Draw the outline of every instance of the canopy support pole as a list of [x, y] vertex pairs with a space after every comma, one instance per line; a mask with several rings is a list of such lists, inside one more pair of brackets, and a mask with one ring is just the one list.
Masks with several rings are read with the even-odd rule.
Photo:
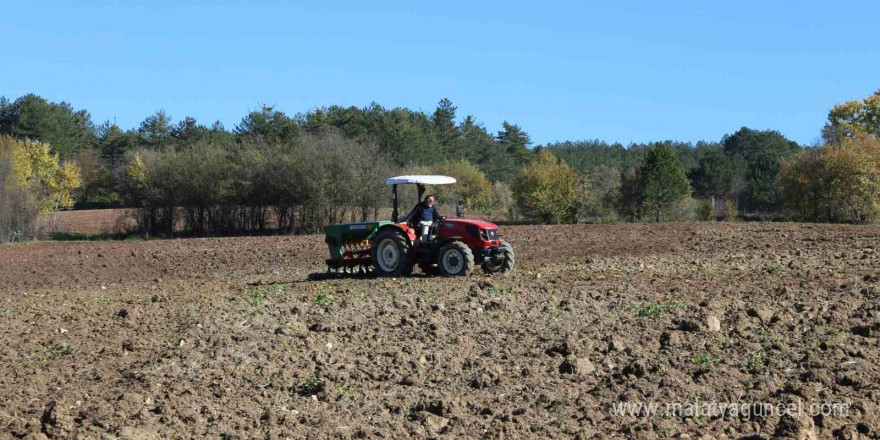
[[397, 186], [395, 183], [392, 187], [392, 200], [393, 206], [392, 217], [391, 221], [397, 223], [399, 214], [398, 211], [398, 203], [397, 190]]

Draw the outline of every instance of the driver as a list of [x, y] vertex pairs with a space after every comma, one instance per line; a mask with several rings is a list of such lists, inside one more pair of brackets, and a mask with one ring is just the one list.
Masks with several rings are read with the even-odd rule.
[[405, 221], [410, 224], [418, 224], [418, 230], [420, 234], [422, 242], [427, 242], [429, 237], [430, 229], [434, 221], [441, 221], [444, 219], [435, 206], [436, 197], [430, 193], [424, 199], [424, 201], [415, 206], [411, 212], [406, 216]]

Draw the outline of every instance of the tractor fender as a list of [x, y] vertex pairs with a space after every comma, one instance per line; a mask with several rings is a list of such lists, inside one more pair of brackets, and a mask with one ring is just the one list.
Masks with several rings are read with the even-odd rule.
[[384, 230], [389, 229], [393, 229], [397, 230], [402, 231], [405, 235], [412, 243], [416, 238], [416, 234], [414, 229], [409, 227], [404, 223], [393, 223], [381, 226], [376, 232], [377, 234]]
[[464, 242], [464, 238], [459, 236], [453, 236], [449, 237], [445, 237], [441, 239], [437, 240], [437, 241], [440, 245], [444, 245], [454, 241], [460, 241]]

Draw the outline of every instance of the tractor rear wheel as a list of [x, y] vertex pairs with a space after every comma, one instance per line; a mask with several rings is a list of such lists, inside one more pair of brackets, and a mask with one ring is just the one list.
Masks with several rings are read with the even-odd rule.
[[382, 276], [391, 277], [407, 275], [412, 272], [413, 266], [412, 255], [409, 242], [402, 232], [394, 229], [388, 229], [378, 233], [373, 240], [372, 252], [373, 264], [377, 275]]
[[459, 241], [454, 241], [442, 247], [439, 253], [438, 268], [441, 274], [448, 276], [465, 276], [471, 273], [474, 266], [474, 258], [471, 249], [466, 245]]
[[511, 271], [513, 269], [515, 262], [515, 256], [513, 248], [507, 241], [502, 241], [499, 250], [505, 257], [501, 260], [495, 260], [493, 261], [488, 259], [483, 262], [482, 267], [485, 272], [490, 274], [495, 273], [503, 273]]

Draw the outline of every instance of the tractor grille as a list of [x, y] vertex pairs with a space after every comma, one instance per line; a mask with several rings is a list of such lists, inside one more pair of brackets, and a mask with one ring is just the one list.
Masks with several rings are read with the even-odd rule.
[[482, 239], [488, 241], [493, 241], [498, 240], [498, 230], [496, 229], [482, 229], [481, 232]]

